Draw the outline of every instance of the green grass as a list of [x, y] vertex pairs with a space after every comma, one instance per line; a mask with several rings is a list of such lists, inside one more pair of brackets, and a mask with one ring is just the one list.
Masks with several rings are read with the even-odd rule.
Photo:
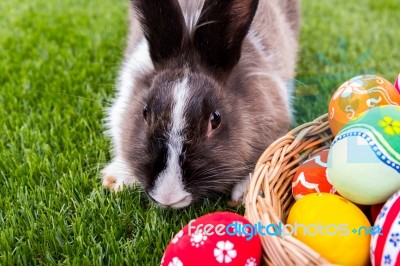
[[[150, 204], [139, 188], [130, 189], [116, 195], [102, 188], [98, 179], [98, 171], [109, 159], [109, 141], [103, 134], [104, 109], [108, 106], [113, 95], [113, 86], [125, 43], [127, 1], [97, 0], [83, 1], [73, 0], [53, 1], [1, 0], [0, 5], [0, 97], [0, 265], [65, 264], [99, 265], [103, 264], [158, 265], [164, 249], [173, 235], [185, 224], [193, 218], [209, 212], [221, 210], [242, 211], [229, 209], [223, 200], [212, 200], [178, 211], [160, 209]], [[326, 112], [328, 101], [333, 90], [347, 79], [360, 73], [379, 73], [391, 81], [400, 69], [400, 49], [396, 49], [400, 30], [398, 24], [399, 0], [317, 1], [303, 0], [303, 21], [296, 93], [297, 124], [306, 122]]]

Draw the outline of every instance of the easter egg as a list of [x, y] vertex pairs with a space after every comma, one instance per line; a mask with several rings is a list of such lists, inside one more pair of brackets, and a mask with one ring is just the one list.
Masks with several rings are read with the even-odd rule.
[[370, 238], [368, 231], [371, 226], [367, 218], [362, 211], [357, 208], [354, 204], [340, 196], [327, 193], [316, 193], [307, 195], [295, 202], [290, 211], [286, 222], [292, 226], [293, 236], [300, 240], [332, 263], [343, 265], [366, 265], [369, 259], [369, 250]]
[[374, 226], [378, 229], [376, 234], [371, 237], [371, 243], [370, 247], [371, 259], [372, 265], [387, 265], [391, 266], [400, 265], [400, 189], [387, 201], [381, 210], [377, 219]]
[[312, 193], [318, 193], [325, 192], [334, 194], [336, 191], [333, 187], [329, 180], [327, 179], [326, 172], [328, 160], [328, 156], [329, 150], [324, 150], [317, 153], [301, 165], [298, 168], [292, 182], [292, 193], [296, 201], [306, 195]]
[[185, 227], [176, 234], [167, 247], [161, 261], [161, 265], [169, 266], [172, 265], [224, 265], [259, 265], [261, 258], [261, 243], [259, 237], [255, 232], [254, 228], [247, 219], [240, 215], [229, 212], [214, 212], [216, 213], [207, 214], [189, 222]]
[[382, 106], [371, 109], [360, 115], [357, 119], [346, 125], [343, 129], [336, 137], [331, 145], [329, 156], [327, 173], [331, 182], [339, 194], [355, 203], [369, 205], [377, 204], [385, 202], [393, 193], [400, 189], [400, 107], [394, 106]]
[[396, 80], [394, 85], [400, 95], [400, 74], [399, 74]]
[[361, 113], [374, 107], [385, 105], [400, 105], [400, 95], [392, 84], [383, 78], [375, 75], [360, 75], [362, 76], [357, 76], [347, 81], [339, 87], [330, 100], [329, 109], [329, 124], [333, 135], [336, 135], [348, 122], [357, 117]]

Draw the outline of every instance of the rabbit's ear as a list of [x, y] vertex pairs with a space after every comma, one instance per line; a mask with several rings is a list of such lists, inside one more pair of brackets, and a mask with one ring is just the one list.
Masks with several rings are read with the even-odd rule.
[[214, 68], [225, 71], [229, 71], [236, 65], [240, 58], [242, 43], [249, 29], [258, 6], [258, 0], [205, 0], [201, 14], [197, 23], [194, 35], [194, 43], [202, 58], [208, 66]]
[[130, 0], [137, 13], [144, 35], [148, 42], [150, 55], [153, 62], [156, 66], [161, 65], [169, 59], [179, 55], [182, 49], [186, 29], [185, 22], [178, 0]]

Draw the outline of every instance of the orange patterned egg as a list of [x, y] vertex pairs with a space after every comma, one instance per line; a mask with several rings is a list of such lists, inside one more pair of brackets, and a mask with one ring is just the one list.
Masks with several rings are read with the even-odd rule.
[[336, 191], [328, 179], [326, 173], [328, 158], [329, 150], [324, 150], [316, 154], [301, 165], [298, 169], [293, 179], [292, 184], [292, 193], [296, 201], [297, 200], [308, 194], [315, 193], [320, 193], [324, 192], [334, 194]]
[[362, 75], [353, 78], [347, 81], [339, 87], [339, 88], [334, 94], [330, 101], [329, 110], [329, 125], [334, 136], [351, 120], [354, 119], [363, 112], [373, 107], [385, 105], [400, 105], [400, 96], [393, 84], [381, 77], [374, 75]]

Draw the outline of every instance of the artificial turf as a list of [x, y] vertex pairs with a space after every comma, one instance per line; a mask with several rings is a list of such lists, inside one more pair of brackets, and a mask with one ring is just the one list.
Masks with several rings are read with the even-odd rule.
[[[109, 159], [109, 139], [103, 135], [105, 110], [114, 94], [114, 83], [124, 48], [127, 22], [127, 0], [92, 0], [88, 1], [68, 0], [18, 0], [0, 0], [0, 35], [0, 265], [68, 264], [93, 265], [157, 265], [169, 240], [184, 225], [193, 218], [212, 211], [228, 210], [243, 213], [243, 209], [228, 209], [224, 199], [212, 199], [178, 211], [161, 209], [151, 204], [138, 187], [115, 194], [103, 189], [98, 179], [99, 171]], [[326, 112], [329, 99], [333, 90], [350, 77], [363, 73], [377, 73], [392, 81], [400, 69], [400, 60], [398, 16], [400, 9], [400, 0], [356, 0], [326, 0], [320, 1], [302, 0], [302, 15], [301, 47], [296, 81], [295, 102], [297, 113], [295, 125], [309, 121]]]

